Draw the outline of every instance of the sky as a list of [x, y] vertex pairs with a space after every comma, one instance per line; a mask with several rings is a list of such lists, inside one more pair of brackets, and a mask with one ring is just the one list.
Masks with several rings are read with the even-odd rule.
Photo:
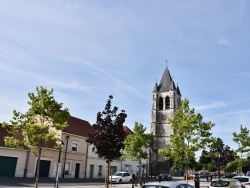
[[28, 93], [36, 92], [36, 86], [43, 86], [50, 90], [54, 88], [54, 96], [57, 101], [63, 103], [63, 107], [68, 109], [72, 116], [88, 121], [91, 125], [96, 122], [96, 113], [103, 110], [109, 95], [113, 95], [112, 107], [117, 106], [119, 110], [124, 110], [128, 115], [124, 124], [132, 130], [136, 121], [147, 127], [146, 132], [150, 132], [152, 97], [152, 93], [155, 83], [159, 82], [167, 66], [175, 83], [179, 86], [183, 99], [187, 98], [195, 112], [202, 114], [204, 121], [212, 121], [215, 125], [211, 131], [214, 137], [220, 137], [224, 143], [232, 148], [237, 148], [237, 144], [232, 141], [234, 132], [239, 133], [241, 125], [250, 129], [250, 90], [249, 86], [250, 74], [250, 2], [246, 0], [177, 0], [173, 1], [169, 0], [74, 0], [0, 0], [0, 82], [1, 86], [0, 99], [0, 122], [9, 122], [13, 116], [13, 110], [24, 112], [28, 110]]

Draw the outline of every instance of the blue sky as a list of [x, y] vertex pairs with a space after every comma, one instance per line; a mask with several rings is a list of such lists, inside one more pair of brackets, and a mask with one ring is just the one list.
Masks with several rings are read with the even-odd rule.
[[250, 3], [245, 0], [220, 0], [216, 1], [206, 0], [178, 0], [174, 1], [166, 0], [133, 0], [69, 0], [24, 0], [0, 0], [0, 81], [1, 85], [0, 104], [0, 122], [9, 121], [12, 117], [13, 109], [24, 112], [28, 109], [28, 92], [35, 92], [36, 86], [44, 86], [49, 89], [53, 88], [56, 100], [63, 103], [64, 107], [68, 107], [71, 115], [88, 121], [92, 124], [95, 123], [97, 112], [102, 111], [110, 94], [114, 96], [112, 105], [125, 110], [128, 115], [125, 124], [133, 130], [135, 120], [143, 124], [150, 131], [152, 93], [156, 80], [159, 82], [166, 66], [166, 62], [174, 81], [180, 88], [182, 99], [189, 98], [190, 106], [203, 115], [205, 121], [211, 121], [216, 124], [212, 131], [214, 136], [219, 137], [228, 145], [234, 148], [238, 146], [232, 141], [232, 133], [240, 131], [240, 125], [250, 128], [250, 90], [249, 86], [250, 74]]

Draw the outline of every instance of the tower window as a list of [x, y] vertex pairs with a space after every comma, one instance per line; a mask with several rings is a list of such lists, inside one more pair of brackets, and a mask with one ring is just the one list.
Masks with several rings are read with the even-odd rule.
[[170, 99], [168, 95], [165, 100], [166, 105], [165, 103], [166, 109], [170, 109]]
[[163, 98], [161, 96], [159, 99], [159, 110], [163, 110]]

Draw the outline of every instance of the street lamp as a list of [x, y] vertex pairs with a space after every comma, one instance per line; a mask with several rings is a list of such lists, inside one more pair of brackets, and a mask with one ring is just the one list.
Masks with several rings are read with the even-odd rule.
[[220, 180], [220, 153], [218, 153], [218, 177]]
[[68, 141], [70, 137], [69, 136], [68, 134], [66, 137], [66, 149], [65, 153], [64, 162], [63, 171], [62, 178], [64, 178], [65, 170], [66, 157], [67, 153]]
[[151, 157], [152, 153], [151, 148], [149, 148], [149, 167], [150, 171], [149, 169], [151, 178], [152, 180], [152, 155]]
[[63, 147], [64, 143], [65, 142], [61, 141], [58, 143], [59, 147], [59, 153], [57, 166], [56, 175], [56, 182], [54, 187], [57, 188], [58, 188], [59, 173], [59, 168], [61, 155], [61, 151]]

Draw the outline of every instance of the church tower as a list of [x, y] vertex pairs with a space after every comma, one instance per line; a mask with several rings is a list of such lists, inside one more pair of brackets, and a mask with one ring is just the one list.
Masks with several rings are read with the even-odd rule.
[[165, 161], [164, 157], [158, 154], [158, 149], [168, 149], [170, 144], [170, 135], [174, 133], [168, 120], [169, 118], [173, 118], [175, 111], [180, 107], [181, 103], [181, 95], [180, 90], [177, 84], [176, 88], [174, 81], [173, 81], [168, 68], [166, 67], [159, 84], [158, 85], [156, 81], [153, 91], [152, 101], [151, 122], [151, 132], [155, 137], [152, 146], [152, 151], [151, 158], [152, 162], [154, 162], [158, 169], [159, 174], [159, 166], [163, 167], [164, 165], [158, 164]]

